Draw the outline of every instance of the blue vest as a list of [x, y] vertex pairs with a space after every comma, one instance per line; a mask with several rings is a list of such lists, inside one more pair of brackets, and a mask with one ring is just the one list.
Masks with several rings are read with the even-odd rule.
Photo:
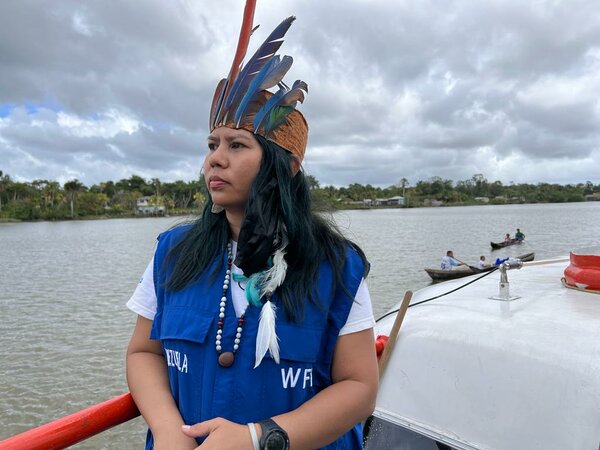
[[[189, 227], [179, 227], [160, 235], [154, 259], [154, 280], [158, 303], [150, 338], [160, 340], [167, 364], [171, 392], [186, 424], [192, 424], [219, 417], [241, 424], [258, 421], [296, 409], [332, 383], [331, 368], [334, 350], [340, 330], [346, 321], [364, 272], [364, 264], [358, 254], [348, 246], [342, 279], [351, 299], [338, 284], [336, 291], [332, 290], [332, 267], [324, 260], [320, 266], [318, 278], [319, 299], [316, 305], [307, 299], [304, 305], [304, 318], [300, 325], [287, 320], [279, 297], [274, 295], [272, 300], [278, 308], [276, 330], [280, 345], [280, 363], [278, 364], [267, 354], [258, 367], [254, 369], [256, 339], [260, 309], [250, 305], [246, 311], [240, 345], [233, 365], [227, 369], [218, 365], [215, 344], [219, 307], [226, 267], [226, 252], [215, 259], [209, 269], [196, 281], [179, 291], [166, 291], [164, 284], [172, 270], [172, 266], [162, 269], [164, 259], [168, 252], [184, 235]], [[237, 327], [237, 320], [229, 288], [224, 321], [222, 343], [223, 351], [232, 351]], [[354, 428], [323, 449], [362, 449], [362, 427], [358, 423]], [[148, 431], [146, 449], [152, 449], [152, 435]], [[219, 263], [221, 267], [216, 276], [212, 275], [214, 269]]]

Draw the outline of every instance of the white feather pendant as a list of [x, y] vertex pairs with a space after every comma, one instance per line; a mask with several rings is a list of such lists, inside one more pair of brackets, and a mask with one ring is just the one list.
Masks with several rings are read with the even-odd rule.
[[285, 279], [288, 267], [284, 257], [285, 255], [284, 246], [273, 253], [273, 266], [266, 271], [263, 283], [261, 289], [261, 296], [269, 296], [273, 294], [278, 287], [282, 285]]
[[271, 356], [278, 364], [280, 360], [279, 355], [279, 344], [275, 329], [276, 315], [276, 306], [268, 298], [261, 310], [256, 343], [255, 364], [254, 368], [257, 368], [266, 354], [267, 350], [269, 351]]

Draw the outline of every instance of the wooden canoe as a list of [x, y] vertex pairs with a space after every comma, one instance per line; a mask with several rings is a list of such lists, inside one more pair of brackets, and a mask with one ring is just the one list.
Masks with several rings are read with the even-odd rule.
[[489, 242], [493, 250], [498, 249], [513, 245], [520, 244], [524, 241], [520, 240], [512, 239], [509, 243], [503, 242], [494, 243], [496, 242]]
[[[495, 266], [486, 267], [481, 270], [471, 266], [459, 266], [456, 268], [451, 270], [447, 270], [428, 268], [424, 269], [433, 281], [442, 281], [465, 277], [474, 274], [487, 272], [493, 270]], [[525, 262], [534, 260], [535, 254], [534, 252], [515, 257]]]

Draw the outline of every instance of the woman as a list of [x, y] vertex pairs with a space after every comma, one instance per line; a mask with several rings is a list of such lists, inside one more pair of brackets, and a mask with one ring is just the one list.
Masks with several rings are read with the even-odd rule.
[[[374, 323], [368, 292], [364, 280], [368, 267], [362, 251], [311, 211], [308, 184], [300, 168], [306, 145], [308, 127], [301, 113], [294, 108], [308, 87], [298, 80], [291, 89], [280, 81], [289, 68], [288, 59], [274, 56], [293, 18], [282, 22], [242, 70], [238, 71], [252, 27], [253, 4], [247, 5], [238, 49], [229, 77], [219, 84], [211, 111], [208, 150], [203, 167], [210, 197], [201, 217], [191, 225], [176, 228], [161, 234], [154, 257], [128, 306], [139, 315], [127, 353], [127, 377], [132, 395], [149, 426], [147, 448], [201, 449], [362, 449], [360, 422], [373, 411], [377, 385], [377, 370], [372, 328]], [[274, 95], [265, 91], [276, 84], [281, 88]]]

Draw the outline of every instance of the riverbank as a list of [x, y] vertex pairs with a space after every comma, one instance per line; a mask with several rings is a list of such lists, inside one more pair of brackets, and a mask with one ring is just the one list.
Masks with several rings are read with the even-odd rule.
[[48, 222], [59, 222], [82, 221], [104, 220], [119, 219], [134, 219], [176, 217], [197, 215], [197, 211], [188, 211], [186, 212], [176, 212], [163, 215], [122, 214], [118, 215], [94, 215], [82, 216], [71, 218], [49, 219], [26, 219], [4, 218], [0, 217], [0, 223], [25, 223]]
[[[407, 209], [464, 207], [490, 207], [518, 205], [556, 204], [575, 203], [590, 203], [589, 199], [588, 201], [569, 202], [530, 202], [508, 203], [490, 203], [468, 202], [459, 202], [435, 204], [412, 204], [407, 206], [399, 205], [371, 205], [351, 204], [335, 205], [335, 207], [325, 207], [321, 205], [317, 205], [316, 211], [321, 212], [352, 211], [357, 210], [384, 210]], [[113, 215], [106, 214], [100, 215], [88, 215], [71, 218], [70, 217], [53, 219], [23, 219], [0, 217], [0, 223], [62, 222], [92, 220], [125, 219], [158, 218], [188, 216], [194, 216], [199, 214], [200, 209], [192, 210], [177, 210], [165, 215], [148, 215], [131, 213], [127, 214], [122, 213]]]

